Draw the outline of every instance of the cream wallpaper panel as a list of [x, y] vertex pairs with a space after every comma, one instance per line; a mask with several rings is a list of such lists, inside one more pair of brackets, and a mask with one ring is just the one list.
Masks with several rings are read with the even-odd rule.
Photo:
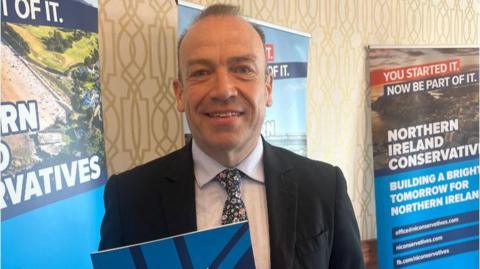
[[[326, 161], [341, 167], [345, 175], [363, 239], [376, 238], [371, 140], [370, 106], [366, 77], [366, 45], [468, 45], [479, 44], [479, 21], [480, 1], [454, 0], [339, 0], [236, 0], [223, 2], [240, 5], [247, 16], [312, 34], [309, 55], [307, 108], [308, 154], [311, 158]], [[171, 83], [175, 75], [176, 6], [174, 0], [99, 0], [100, 18], [101, 73], [105, 124], [105, 139], [109, 174], [118, 173], [172, 151], [183, 145], [181, 116], [176, 112]], [[217, 2], [208, 0], [192, 1], [197, 4], [206, 5]]]
[[183, 144], [181, 122], [181, 118], [175, 108], [175, 100], [170, 86], [175, 75], [176, 59], [176, 25], [177, 15], [175, 1], [141, 1], [121, 0], [99, 1], [100, 19], [99, 29], [100, 34], [101, 76], [103, 96], [103, 103], [106, 151], [109, 174], [117, 173], [141, 164], [179, 148]]

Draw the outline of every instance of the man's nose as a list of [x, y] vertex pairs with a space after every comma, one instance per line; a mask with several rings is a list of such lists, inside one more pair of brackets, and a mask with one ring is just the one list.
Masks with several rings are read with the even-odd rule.
[[233, 82], [233, 78], [230, 77], [228, 71], [223, 69], [219, 69], [218, 71], [217, 69], [215, 83], [213, 86], [213, 88], [210, 93], [213, 100], [221, 102], [225, 102], [230, 100], [236, 96], [237, 94], [237, 90]]

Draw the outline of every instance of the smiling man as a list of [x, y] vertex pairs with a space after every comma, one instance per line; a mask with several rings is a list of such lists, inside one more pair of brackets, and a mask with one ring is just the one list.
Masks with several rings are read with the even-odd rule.
[[195, 141], [199, 148], [221, 164], [227, 167], [235, 167], [251, 152], [259, 140], [266, 107], [271, 105], [272, 81], [271, 76], [266, 75], [266, 60], [261, 38], [251, 25], [239, 16], [208, 16], [195, 23], [183, 37], [179, 47], [179, 57], [180, 79], [174, 82], [174, 87], [179, 111], [186, 112], [188, 123]]
[[108, 182], [105, 191], [106, 213], [102, 224], [100, 250], [137, 243], [249, 219], [256, 268], [364, 268], [357, 225], [343, 176], [339, 169], [324, 163], [307, 159], [264, 142], [260, 134], [266, 108], [272, 105], [272, 78], [266, 71], [265, 42], [263, 32], [239, 16], [237, 7], [226, 5], [213, 5], [204, 10], [180, 39], [178, 49], [179, 78], [173, 84], [179, 112], [185, 112], [192, 135], [192, 142], [178, 151], [111, 178]]

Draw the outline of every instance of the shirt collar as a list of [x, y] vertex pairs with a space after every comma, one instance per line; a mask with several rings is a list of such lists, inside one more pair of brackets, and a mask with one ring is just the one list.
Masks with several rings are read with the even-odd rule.
[[[201, 188], [215, 177], [219, 173], [227, 168], [210, 157], [199, 148], [194, 139], [192, 139], [192, 153], [195, 177], [197, 183]], [[264, 169], [262, 160], [263, 154], [263, 146], [262, 139], [258, 139], [257, 145], [255, 147], [249, 155], [235, 167], [241, 171], [251, 179], [259, 182], [264, 183]]]

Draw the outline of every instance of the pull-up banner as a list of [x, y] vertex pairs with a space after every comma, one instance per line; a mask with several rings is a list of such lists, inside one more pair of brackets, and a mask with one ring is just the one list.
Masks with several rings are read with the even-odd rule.
[[398, 268], [420, 269], [435, 268], [458, 268], [473, 269], [479, 268], [479, 82], [479, 48], [468, 47], [446, 48], [370, 48], [368, 54], [371, 98], [376, 208], [379, 268], [385, 269]]
[[1, 261], [1, 268], [91, 268], [89, 253], [98, 248], [100, 222], [103, 215], [103, 186], [107, 175], [105, 166], [101, 98], [99, 79], [98, 24], [97, 0], [2, 0], [1, 5], [1, 100], [0, 115], [1, 125], [0, 157]]
[[[306, 156], [306, 147], [307, 143], [306, 132], [306, 104], [307, 82], [307, 70], [309, 39], [309, 35], [267, 23], [246, 18], [248, 20], [257, 25], [264, 31], [266, 41], [265, 48], [268, 72], [273, 76], [273, 106], [268, 108], [266, 112], [264, 123], [262, 127], [262, 134], [267, 141], [273, 144], [290, 150], [300, 155]], [[204, 7], [179, 0], [178, 13], [178, 34], [180, 36], [200, 13]], [[184, 131], [186, 135], [191, 134], [185, 119], [184, 122]]]

